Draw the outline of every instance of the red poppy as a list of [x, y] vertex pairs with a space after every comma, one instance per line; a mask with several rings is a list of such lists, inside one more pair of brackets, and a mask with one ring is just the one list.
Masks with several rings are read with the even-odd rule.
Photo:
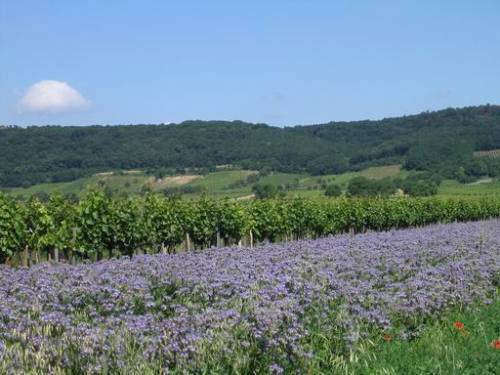
[[494, 349], [499, 350], [500, 350], [500, 339], [496, 339], [491, 342], [491, 345]]
[[387, 342], [388, 342], [392, 341], [393, 337], [392, 336], [388, 334], [384, 334], [383, 339]]
[[460, 330], [460, 331], [464, 329], [464, 323], [460, 322], [461, 321], [456, 321], [453, 325], [455, 329]]

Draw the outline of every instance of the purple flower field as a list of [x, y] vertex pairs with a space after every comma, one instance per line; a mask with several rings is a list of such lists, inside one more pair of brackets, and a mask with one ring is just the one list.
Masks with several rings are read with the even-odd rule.
[[[231, 351], [256, 345], [262, 352], [273, 351], [285, 357], [302, 358], [312, 355], [303, 344], [312, 310], [319, 316], [326, 316], [332, 308], [339, 312], [338, 321], [346, 345], [353, 345], [364, 334], [362, 327], [373, 326], [388, 330], [395, 321], [417, 320], [457, 305], [488, 301], [495, 290], [500, 270], [500, 220], [430, 226], [425, 228], [356, 235], [342, 235], [323, 239], [264, 245], [253, 249], [228, 248], [171, 255], [148, 255], [76, 266], [41, 264], [29, 269], [0, 268], [0, 356], [3, 360], [0, 370], [14, 373], [31, 368], [50, 370], [57, 365], [64, 369], [80, 369], [86, 372], [99, 372], [109, 369], [125, 367], [138, 358], [145, 362], [156, 363], [159, 368], [194, 369], [208, 351], [218, 351], [231, 358]], [[273, 366], [272, 371], [279, 372], [279, 366]]]

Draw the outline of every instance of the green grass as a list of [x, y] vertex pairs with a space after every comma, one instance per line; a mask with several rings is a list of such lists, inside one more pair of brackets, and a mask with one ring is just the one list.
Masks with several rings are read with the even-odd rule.
[[400, 165], [392, 165], [388, 166], [371, 167], [366, 169], [358, 172], [345, 173], [337, 177], [342, 183], [346, 183], [354, 177], [360, 176], [365, 177], [371, 179], [382, 179], [388, 177], [396, 177], [405, 178], [409, 173], [408, 171], [402, 170]]
[[198, 186], [205, 187], [208, 192], [218, 193], [230, 190], [229, 187], [232, 184], [241, 180], [245, 179], [249, 175], [257, 172], [245, 170], [231, 170], [229, 171], [222, 171], [210, 173], [188, 184], [188, 185], [193, 186]]
[[291, 184], [300, 183], [300, 181], [308, 176], [303, 174], [281, 173], [277, 172], [268, 175], [261, 178], [259, 182], [264, 184], [283, 185]]
[[343, 190], [347, 189], [347, 184], [352, 178], [362, 176], [371, 179], [381, 179], [387, 177], [398, 177], [402, 178], [406, 177], [409, 173], [408, 171], [402, 170], [400, 165], [388, 165], [390, 166], [371, 167], [362, 171], [354, 172], [348, 172], [336, 175], [314, 176], [302, 176], [299, 181], [299, 185], [288, 192], [288, 196], [313, 197], [324, 196], [324, 191], [321, 187], [322, 183], [340, 185]]
[[[498, 298], [493, 304], [478, 306], [465, 310], [457, 310], [447, 314], [440, 318], [431, 322], [424, 327], [421, 335], [415, 340], [401, 340], [395, 335], [393, 340], [387, 342], [380, 338], [373, 340], [370, 355], [361, 355], [369, 359], [366, 364], [359, 363], [352, 366], [356, 373], [363, 374], [498, 374], [500, 369], [500, 350], [494, 348], [491, 344], [493, 340], [500, 339], [500, 301]], [[454, 321], [464, 323], [464, 329], [460, 330], [454, 327]]]
[[324, 190], [314, 189], [309, 190], [305, 189], [294, 189], [287, 192], [287, 197], [294, 197], [311, 198], [315, 198], [324, 196]]
[[348, 172], [336, 175], [316, 176], [318, 177], [310, 176], [301, 180], [301, 184], [306, 186], [317, 183], [321, 180], [341, 185], [346, 185], [352, 178], [362, 176], [371, 179], [381, 179], [387, 177], [399, 177], [403, 178], [407, 176], [409, 172], [402, 170], [400, 165], [388, 165], [390, 166], [371, 167], [361, 171], [355, 172]]
[[58, 192], [62, 194], [73, 194], [80, 195], [90, 188], [96, 188], [101, 186], [101, 185], [109, 187], [118, 193], [122, 192], [133, 193], [139, 192], [142, 186], [144, 185], [148, 178], [145, 174], [139, 173], [138, 174], [96, 175], [89, 177], [79, 179], [70, 182], [38, 184], [27, 188], [17, 188], [9, 190], [13, 195], [28, 196], [44, 192], [48, 194]]
[[500, 194], [500, 182], [496, 181], [484, 183], [462, 184], [456, 181], [452, 180], [444, 180], [441, 184], [438, 190], [438, 194], [444, 196], [453, 196], [462, 195], [472, 196], [483, 195]]

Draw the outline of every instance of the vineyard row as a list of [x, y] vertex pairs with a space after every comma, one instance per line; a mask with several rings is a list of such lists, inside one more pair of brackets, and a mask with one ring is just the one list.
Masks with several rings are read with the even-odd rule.
[[72, 203], [57, 195], [53, 196], [45, 204], [34, 198], [24, 203], [18, 202], [0, 193], [0, 262], [29, 265], [44, 259], [59, 261], [96, 260], [120, 256], [131, 256], [138, 253], [173, 252], [181, 249], [192, 250], [218, 246], [252, 246], [263, 241], [273, 242], [316, 237], [349, 232], [356, 233], [371, 230], [377, 231], [439, 223], [485, 219], [500, 216], [500, 198], [433, 198], [309, 199], [237, 201], [204, 198], [194, 201], [164, 198], [153, 194], [144, 197], [124, 198], [109, 198], [100, 192], [91, 192], [77, 203]]

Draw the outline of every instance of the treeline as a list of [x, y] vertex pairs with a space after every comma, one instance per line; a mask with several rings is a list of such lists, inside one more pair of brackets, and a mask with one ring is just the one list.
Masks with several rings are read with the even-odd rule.
[[[324, 195], [328, 197], [338, 197], [342, 196], [351, 197], [388, 197], [397, 195], [401, 196], [405, 195], [413, 197], [422, 197], [436, 195], [438, 192], [438, 188], [442, 181], [442, 179], [439, 175], [428, 172], [418, 172], [409, 174], [406, 178], [396, 177], [387, 177], [380, 179], [370, 179], [363, 176], [353, 177], [347, 184], [345, 190], [339, 185], [335, 183], [335, 177], [330, 177], [327, 181], [319, 177], [316, 185], [309, 186], [308, 189], [324, 190]], [[279, 185], [268, 183], [259, 183], [258, 175], [252, 175], [252, 180], [258, 181], [251, 187], [256, 199], [282, 198], [286, 196], [288, 191], [292, 189], [297, 188], [298, 184], [291, 183]]]
[[55, 194], [44, 204], [34, 197], [25, 203], [16, 201], [5, 195], [0, 195], [0, 261], [25, 265], [29, 265], [45, 259], [60, 261], [99, 260], [104, 258], [133, 255], [139, 253], [174, 252], [180, 249], [192, 250], [218, 246], [250, 246], [263, 241], [284, 241], [305, 238], [311, 238], [347, 232], [359, 232], [416, 226], [432, 223], [473, 220], [500, 217], [500, 197], [450, 199], [434, 198], [410, 198], [318, 199], [312, 200], [298, 199], [284, 200], [280, 199], [245, 201], [216, 200], [204, 198], [194, 201], [166, 198], [152, 194], [142, 197], [111, 199], [101, 192], [92, 192], [75, 204]]
[[175, 125], [152, 125], [61, 127], [55, 126], [20, 128], [11, 127], [0, 129], [0, 186], [6, 187], [27, 186], [42, 182], [70, 181], [96, 172], [132, 169], [180, 171], [190, 168], [213, 170], [219, 165], [234, 165], [244, 169], [260, 170], [265, 168], [285, 172], [307, 172], [314, 175], [333, 174], [351, 170], [360, 170], [374, 165], [403, 164], [407, 169], [425, 171], [466, 182], [483, 175], [496, 176], [500, 174], [500, 160], [491, 158], [474, 158], [473, 151], [500, 149], [500, 106], [485, 106], [451, 109], [377, 121], [335, 122], [327, 124], [281, 128], [241, 122], [205, 121], [190, 121]]
[[[422, 197], [436, 195], [438, 192], [438, 188], [442, 181], [441, 175], [433, 174], [429, 172], [411, 173], [407, 178], [394, 178], [388, 177], [378, 180], [370, 179], [360, 176], [350, 180], [347, 187], [346, 195], [353, 197], [386, 197], [400, 193], [400, 195], [406, 195], [414, 197]], [[325, 194], [333, 197], [332, 190], [327, 189]], [[336, 193], [340, 195], [337, 188]]]

